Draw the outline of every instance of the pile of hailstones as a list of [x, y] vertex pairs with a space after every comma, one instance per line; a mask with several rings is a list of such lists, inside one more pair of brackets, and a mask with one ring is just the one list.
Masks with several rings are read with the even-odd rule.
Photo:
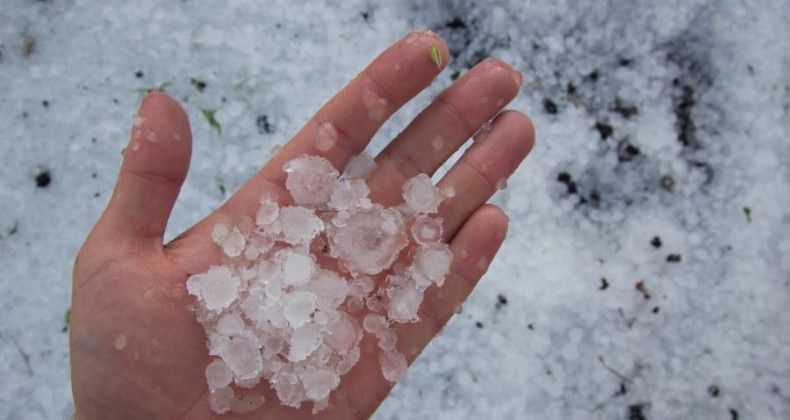
[[206, 369], [212, 411], [250, 412], [264, 404], [263, 396], [242, 393], [266, 379], [282, 404], [297, 408], [304, 402], [313, 401], [313, 414], [328, 407], [330, 393], [340, 385], [340, 377], [350, 371], [360, 358], [360, 342], [366, 331], [377, 339], [383, 378], [396, 383], [406, 375], [406, 359], [398, 349], [394, 323], [416, 322], [425, 289], [434, 284], [441, 286], [452, 262], [452, 252], [442, 238], [442, 219], [435, 216], [441, 200], [454, 196], [452, 188], [440, 192], [425, 173], [406, 181], [403, 190], [404, 204], [388, 208], [370, 201], [365, 177], [376, 166], [372, 158], [365, 154], [352, 158], [342, 175], [323, 157], [304, 155], [285, 163], [286, 187], [295, 204], [281, 207], [271, 196], [263, 195], [255, 219], [235, 226], [216, 224], [211, 235], [224, 252], [226, 264], [212, 266], [205, 272], [189, 277], [186, 290], [198, 299], [193, 308], [207, 333], [209, 353], [215, 357]]

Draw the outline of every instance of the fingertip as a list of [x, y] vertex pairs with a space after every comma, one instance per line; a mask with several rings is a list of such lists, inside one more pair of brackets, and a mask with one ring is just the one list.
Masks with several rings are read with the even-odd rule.
[[133, 120], [129, 146], [132, 153], [125, 155], [125, 160], [134, 170], [151, 171], [178, 180], [182, 179], [186, 174], [191, 156], [191, 130], [187, 113], [177, 101], [162, 91], [152, 91], [143, 98]]
[[510, 220], [506, 213], [498, 206], [491, 204], [485, 204], [480, 207], [474, 215], [475, 219], [478, 217], [484, 219], [488, 230], [493, 238], [500, 244], [503, 242], [509, 228], [509, 224]]
[[512, 132], [515, 138], [523, 142], [526, 147], [527, 154], [534, 147], [535, 139], [535, 128], [533, 123], [529, 117], [520, 111], [512, 110], [505, 110], [498, 115], [495, 120], [498, 125], [500, 120], [503, 125], [507, 125]]
[[150, 91], [141, 101], [136, 117], [145, 118], [141, 121], [135, 117], [135, 126], [146, 121], [149, 129], [171, 134], [174, 140], [179, 141], [184, 140], [191, 141], [191, 132], [188, 115], [179, 102], [164, 92], [160, 91]]
[[415, 31], [411, 32], [400, 41], [404, 48], [415, 50], [419, 54], [423, 54], [425, 59], [421, 60], [426, 66], [429, 65], [433, 68], [433, 73], [438, 75], [448, 64], [450, 57], [449, 50], [444, 40], [437, 34], [430, 30], [424, 30], [420, 31]]

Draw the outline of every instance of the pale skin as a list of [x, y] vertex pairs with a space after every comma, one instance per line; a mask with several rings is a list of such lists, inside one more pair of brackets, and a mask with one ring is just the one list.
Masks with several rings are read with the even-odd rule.
[[[328, 101], [284, 147], [220, 207], [166, 245], [163, 241], [164, 230], [189, 166], [192, 139], [188, 118], [179, 104], [164, 93], [154, 92], [145, 97], [138, 112], [142, 122], [134, 128], [111, 200], [77, 256], [73, 278], [70, 352], [76, 419], [249, 419], [312, 418], [312, 404], [304, 404], [299, 410], [280, 405], [268, 385], [258, 387], [268, 401], [257, 411], [243, 415], [228, 413], [221, 416], [210, 411], [204, 371], [209, 361], [204, 330], [188, 307], [194, 298], [186, 293], [185, 279], [221, 261], [221, 251], [211, 240], [210, 229], [218, 222], [233, 224], [245, 217], [254, 217], [262, 193], [267, 192], [287, 204], [282, 163], [304, 153], [324, 156], [341, 169], [350, 157], [363, 151], [373, 135], [390, 115], [431, 83], [450, 59], [445, 43], [432, 32], [413, 33], [387, 49], [332, 99]], [[483, 123], [494, 117], [493, 127], [485, 141], [471, 147], [438, 183], [438, 188], [454, 187], [456, 196], [441, 203], [439, 212], [444, 221], [444, 236], [455, 257], [443, 288], [428, 288], [417, 322], [397, 325], [398, 345], [410, 364], [446, 323], [483, 276], [505, 237], [509, 220], [500, 208], [486, 203], [495, 191], [497, 182], [512, 175], [534, 144], [534, 129], [529, 119], [519, 112], [501, 110], [519, 92], [522, 76], [502, 61], [486, 60], [474, 67], [440, 94], [376, 158], [378, 166], [368, 179], [372, 200], [389, 206], [400, 203], [403, 181], [419, 173], [433, 174]], [[361, 358], [330, 398], [331, 409], [320, 412], [316, 418], [334, 419], [369, 418], [395, 385], [383, 379], [373, 338], [363, 339]], [[331, 123], [339, 133], [334, 142], [317, 144], [315, 135], [321, 124]], [[370, 99], [378, 100], [380, 112], [370, 113]], [[432, 47], [438, 47], [442, 64], [437, 64]]]

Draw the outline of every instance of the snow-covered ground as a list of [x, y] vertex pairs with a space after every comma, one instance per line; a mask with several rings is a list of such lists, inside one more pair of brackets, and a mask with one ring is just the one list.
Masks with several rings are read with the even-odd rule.
[[[527, 112], [537, 126], [538, 146], [495, 201], [511, 214], [511, 231], [501, 254], [462, 312], [428, 348], [376, 414], [379, 419], [448, 418], [623, 419], [790, 419], [790, 257], [790, 8], [786, 0], [554, 1], [402, 1], [396, 2], [170, 1], [2, 0], [0, 8], [0, 308], [0, 419], [62, 419], [71, 411], [65, 315], [69, 305], [71, 261], [109, 196], [135, 109], [144, 89], [160, 86], [183, 102], [191, 116], [195, 141], [191, 170], [168, 230], [171, 238], [222, 202], [335, 91], [385, 47], [413, 28], [432, 28], [446, 38], [456, 58], [432, 86], [388, 124], [372, 144], [374, 152], [453, 78], [487, 55], [502, 58], [525, 72], [526, 83], [511, 107]], [[210, 124], [203, 111], [213, 112], [222, 132]]]

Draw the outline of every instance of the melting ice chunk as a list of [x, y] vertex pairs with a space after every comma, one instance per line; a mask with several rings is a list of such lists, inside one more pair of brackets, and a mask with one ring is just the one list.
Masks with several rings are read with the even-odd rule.
[[231, 409], [234, 401], [234, 393], [232, 388], [228, 387], [224, 387], [210, 392], [209, 399], [209, 405], [212, 411], [221, 414], [225, 413]]
[[355, 320], [345, 313], [341, 313], [337, 320], [330, 322], [327, 328], [328, 333], [325, 339], [326, 344], [335, 350], [342, 354], [348, 353], [359, 340], [358, 335], [358, 327], [355, 323]]
[[241, 336], [244, 330], [245, 324], [239, 313], [233, 313], [228, 313], [222, 316], [219, 320], [217, 326], [217, 332], [226, 336]]
[[353, 279], [348, 285], [349, 289], [349, 295], [360, 298], [365, 297], [373, 291], [374, 287], [373, 281], [370, 277], [366, 276], [360, 276]]
[[208, 384], [209, 390], [214, 391], [227, 386], [233, 381], [233, 373], [221, 359], [215, 359], [206, 367], [205, 374]]
[[282, 404], [296, 408], [299, 408], [301, 404], [306, 398], [305, 392], [301, 382], [295, 374], [285, 369], [279, 371], [272, 377], [271, 382], [277, 394], [277, 396]]
[[225, 254], [231, 257], [237, 257], [243, 252], [246, 242], [245, 238], [237, 227], [229, 229], [227, 225], [219, 223], [212, 228], [212, 237], [216, 243], [220, 246]]
[[393, 351], [384, 353], [380, 357], [380, 361], [384, 378], [391, 382], [397, 382], [405, 378], [407, 371], [407, 364], [404, 356], [399, 352]]
[[274, 244], [274, 237], [270, 233], [266, 232], [254, 232], [251, 236], [249, 242], [248, 250], [252, 249], [259, 254], [257, 255], [264, 254], [270, 250]]
[[483, 123], [476, 133], [473, 136], [473, 141], [476, 143], [480, 143], [484, 141], [487, 137], [493, 127], [491, 121], [486, 121], [488, 122]]
[[414, 211], [418, 213], [435, 213], [438, 209], [440, 195], [438, 190], [433, 184], [430, 178], [425, 174], [420, 174], [406, 181], [404, 185], [403, 195], [406, 205]]
[[452, 262], [452, 253], [446, 243], [438, 243], [428, 247], [420, 249], [416, 255], [413, 267], [415, 279], [422, 277], [435, 283], [439, 286], [443, 285], [444, 277], [448, 272]]
[[308, 243], [323, 230], [323, 223], [321, 219], [315, 215], [313, 210], [303, 207], [290, 206], [282, 208], [277, 219], [281, 232], [283, 240], [291, 244]]
[[286, 284], [296, 286], [305, 284], [309, 281], [315, 270], [315, 263], [310, 255], [306, 255], [290, 249], [283, 249], [275, 255], [276, 260], [280, 263], [283, 279]]
[[420, 214], [415, 220], [411, 228], [412, 237], [421, 245], [428, 245], [438, 242], [441, 238], [443, 232], [442, 229], [442, 218], [434, 218]]
[[307, 323], [295, 329], [290, 341], [289, 361], [296, 362], [303, 360], [319, 347], [323, 339], [323, 334], [318, 325], [313, 323]]
[[331, 224], [327, 226], [328, 235], [332, 252], [352, 273], [375, 274], [389, 267], [401, 251], [407, 244], [408, 240], [403, 231], [403, 222], [400, 214], [393, 209], [384, 209], [376, 207], [369, 209], [359, 210], [351, 212], [349, 218], [342, 227]]
[[363, 328], [368, 332], [373, 334], [377, 334], [383, 329], [387, 327], [386, 323], [386, 319], [384, 316], [377, 314], [371, 314], [366, 315], [363, 322]]
[[389, 328], [384, 328], [377, 334], [379, 341], [378, 346], [387, 353], [394, 350], [396, 346], [397, 340], [397, 335], [393, 329]]
[[292, 327], [297, 328], [303, 325], [309, 320], [311, 315], [315, 311], [317, 298], [314, 293], [303, 291], [294, 291], [284, 296], [285, 305], [284, 306], [284, 315]]
[[312, 207], [322, 207], [329, 201], [333, 186], [339, 174], [329, 161], [322, 157], [304, 155], [295, 159], [286, 162], [283, 168], [287, 174], [286, 187], [297, 204]]
[[323, 369], [317, 369], [308, 371], [302, 374], [301, 377], [306, 394], [311, 400], [319, 401], [328, 397], [329, 393], [339, 385], [339, 377], [335, 372]]
[[235, 380], [243, 380], [253, 378], [259, 375], [262, 369], [261, 353], [247, 338], [237, 337], [231, 339], [225, 343], [220, 350], [219, 355], [234, 374]]
[[456, 194], [456, 189], [452, 186], [448, 186], [444, 188], [443, 188], [441, 192], [443, 198], [448, 199], [454, 198]]
[[360, 179], [352, 179], [350, 180], [342, 180], [336, 183], [332, 192], [329, 206], [334, 209], [340, 210], [344, 210], [356, 207], [368, 207], [371, 201], [367, 199], [370, 190], [364, 180]]
[[334, 309], [341, 305], [345, 300], [348, 294], [349, 288], [345, 280], [336, 273], [332, 271], [324, 270], [320, 270], [308, 285], [308, 289], [317, 296], [317, 307], [326, 310]]
[[212, 239], [218, 244], [228, 235], [229, 229], [227, 225], [222, 223], [216, 223], [212, 229]]
[[261, 205], [258, 210], [256, 214], [256, 221], [257, 225], [262, 226], [268, 225], [272, 223], [277, 217], [279, 212], [279, 207], [278, 203], [272, 200], [270, 196], [265, 195], [260, 198]]
[[225, 308], [235, 301], [239, 294], [240, 279], [232, 274], [230, 268], [223, 266], [212, 266], [205, 274], [192, 276], [188, 281], [187, 286], [189, 293], [198, 296], [203, 302], [207, 310], [217, 310]]
[[411, 280], [404, 284], [391, 287], [387, 289], [387, 294], [389, 299], [388, 312], [388, 317], [393, 320], [399, 322], [408, 322], [417, 321], [419, 318], [417, 313], [420, 305], [423, 299], [423, 294]]
[[376, 163], [373, 157], [366, 153], [365, 153], [351, 157], [342, 175], [343, 178], [354, 179], [364, 179], [375, 169]]

